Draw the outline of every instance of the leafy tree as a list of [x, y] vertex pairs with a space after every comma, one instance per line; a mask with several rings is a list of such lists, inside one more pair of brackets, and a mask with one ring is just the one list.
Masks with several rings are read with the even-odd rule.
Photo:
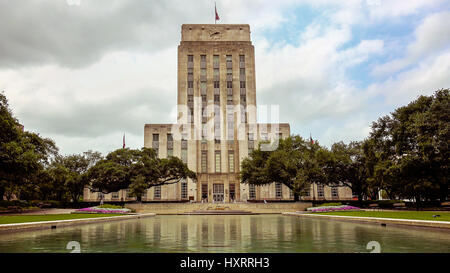
[[331, 148], [330, 153], [331, 156], [326, 159], [323, 163], [323, 168], [326, 174], [328, 184], [340, 186], [343, 185], [349, 187], [358, 196], [358, 200], [361, 202], [363, 198], [368, 192], [368, 185], [367, 180], [369, 176], [367, 160], [363, 152], [363, 143], [354, 141], [347, 144], [343, 142], [334, 143]]
[[154, 186], [165, 185], [177, 183], [184, 179], [190, 178], [196, 180], [196, 174], [189, 169], [186, 164], [176, 157], [164, 158], [157, 158], [155, 150], [148, 148], [143, 148], [140, 150], [127, 149], [119, 149], [107, 155], [105, 159], [98, 161], [88, 172], [87, 176], [90, 183], [91, 190], [101, 192], [105, 194], [118, 191], [122, 189], [128, 189], [132, 185], [132, 193], [136, 196], [140, 197], [144, 193], [143, 189], [147, 189]]
[[133, 178], [129, 188], [130, 188], [130, 195], [136, 197], [138, 201], [141, 201], [142, 196], [146, 193], [145, 192], [148, 188], [148, 186], [145, 180], [145, 177], [141, 176], [143, 175], [139, 175], [135, 177], [133, 177]]
[[326, 179], [320, 163], [327, 152], [316, 143], [312, 143], [303, 139], [299, 136], [293, 136], [286, 139], [281, 139], [277, 148], [273, 151], [264, 151], [259, 148], [253, 151], [242, 163], [241, 178], [241, 182], [244, 183], [259, 185], [265, 185], [275, 182], [282, 183], [294, 192], [294, 199], [299, 201], [299, 196], [305, 189], [309, 188], [311, 183], [325, 183]]
[[0, 188], [0, 196], [2, 199], [6, 189], [16, 191], [15, 194], [20, 194], [26, 198], [31, 197], [34, 193], [35, 186], [34, 184], [40, 174], [49, 163], [51, 158], [55, 156], [58, 150], [53, 140], [42, 137], [35, 133], [28, 132], [21, 130], [23, 128], [13, 116], [8, 104], [6, 96], [0, 92]]
[[390, 115], [382, 117], [373, 123], [370, 138], [376, 160], [374, 167], [373, 177], [382, 181], [382, 186], [390, 196], [394, 196], [402, 198], [413, 198], [417, 201], [439, 199], [443, 201], [447, 199], [449, 192], [448, 169], [450, 156], [449, 152], [450, 126], [450, 101], [448, 89], [442, 89], [435, 92], [434, 96], [421, 96], [406, 106], [398, 108]]
[[68, 171], [68, 175], [64, 184], [67, 192], [70, 196], [73, 202], [77, 202], [83, 194], [83, 190], [89, 183], [89, 181], [87, 173], [90, 168], [95, 165], [95, 163], [102, 159], [101, 153], [89, 150], [89, 151], [79, 154], [70, 155], [62, 158], [61, 163]]

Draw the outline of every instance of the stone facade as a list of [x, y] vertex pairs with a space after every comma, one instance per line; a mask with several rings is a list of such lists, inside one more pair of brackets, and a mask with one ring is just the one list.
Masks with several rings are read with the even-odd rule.
[[[186, 201], [227, 203], [236, 201], [259, 200], [293, 200], [293, 194], [286, 186], [274, 183], [270, 185], [254, 187], [240, 183], [239, 176], [240, 164], [252, 149], [257, 148], [261, 141], [270, 141], [270, 144], [263, 144], [266, 149], [274, 148], [280, 138], [287, 138], [290, 134], [290, 126], [286, 123], [257, 123], [255, 63], [254, 48], [250, 39], [250, 27], [246, 24], [183, 24], [181, 32], [181, 41], [178, 47], [177, 124], [146, 124], [144, 128], [144, 146], [156, 149], [159, 157], [176, 156], [186, 162], [189, 168], [197, 173], [198, 179], [196, 183], [189, 179], [176, 184], [150, 188], [142, 201]], [[118, 193], [105, 195], [105, 200], [133, 200], [123, 191]], [[348, 199], [348, 191], [341, 187], [338, 194], [343, 194], [341, 199]], [[96, 194], [86, 190], [85, 199], [95, 199]], [[324, 198], [329, 195], [325, 189]]]

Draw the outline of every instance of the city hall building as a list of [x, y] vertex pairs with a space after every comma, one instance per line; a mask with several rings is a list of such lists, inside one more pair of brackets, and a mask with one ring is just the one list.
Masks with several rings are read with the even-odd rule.
[[[183, 24], [181, 30], [181, 41], [178, 47], [177, 108], [177, 124], [146, 124], [144, 128], [144, 146], [155, 149], [160, 158], [175, 156], [181, 158], [189, 168], [197, 173], [198, 181], [187, 179], [174, 184], [149, 188], [141, 200], [146, 201], [157, 201], [233, 202], [265, 200], [270, 201], [293, 200], [293, 193], [285, 186], [278, 183], [262, 186], [249, 185], [240, 183], [239, 172], [242, 160], [264, 140], [264, 149], [275, 149], [279, 139], [290, 136], [290, 127], [288, 123], [257, 123], [257, 113], [254, 47], [250, 38], [250, 27], [246, 24]], [[303, 199], [352, 199], [352, 194], [350, 188], [312, 185], [310, 191], [305, 193]], [[135, 199], [128, 195], [128, 190], [103, 195], [105, 201], [125, 201]], [[99, 194], [85, 190], [85, 200], [98, 200]], [[277, 109], [267, 105], [268, 113]]]

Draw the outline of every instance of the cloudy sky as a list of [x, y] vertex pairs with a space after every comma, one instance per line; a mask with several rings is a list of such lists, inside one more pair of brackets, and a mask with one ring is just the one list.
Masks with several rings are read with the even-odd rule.
[[[176, 121], [176, 59], [182, 23], [214, 23], [214, 0], [149, 1], [143, 0], [0, 0], [0, 90], [4, 91], [16, 116], [26, 129], [54, 139], [62, 154], [79, 153], [91, 149], [106, 153], [122, 146], [122, 134], [126, 133], [127, 147], [142, 148], [144, 123], [172, 123]], [[372, 121], [415, 99], [419, 95], [430, 95], [437, 89], [450, 87], [450, 1], [446, 0], [266, 0], [216, 0], [221, 23], [249, 23], [252, 31], [252, 39], [256, 52], [256, 74], [257, 100], [259, 105], [279, 105], [281, 122], [290, 122], [292, 133], [308, 137], [310, 133], [322, 144], [329, 145], [338, 141], [362, 140], [368, 135]]]

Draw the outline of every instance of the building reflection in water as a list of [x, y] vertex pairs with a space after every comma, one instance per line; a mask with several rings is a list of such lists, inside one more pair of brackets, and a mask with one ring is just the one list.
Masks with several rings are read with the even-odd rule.
[[450, 252], [450, 232], [436, 229], [417, 229], [391, 226], [383, 227], [377, 225], [353, 223], [320, 219], [308, 219], [277, 215], [197, 216], [160, 216], [149, 218], [76, 226], [52, 230], [44, 230], [5, 234], [0, 234], [0, 252], [68, 252], [65, 245], [72, 240], [80, 242], [82, 252], [368, 252], [366, 246], [369, 241], [376, 241], [381, 244], [382, 252]]

